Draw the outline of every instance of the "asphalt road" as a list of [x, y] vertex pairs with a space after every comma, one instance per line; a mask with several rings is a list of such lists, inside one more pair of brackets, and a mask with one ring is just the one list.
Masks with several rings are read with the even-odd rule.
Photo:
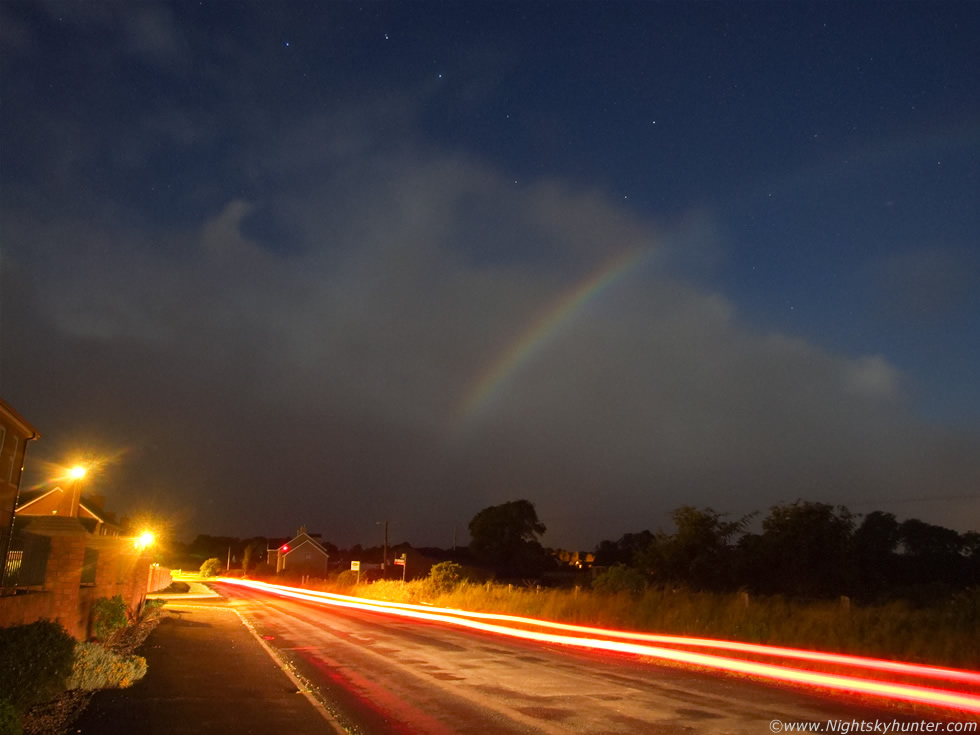
[[345, 611], [278, 597], [254, 590], [220, 585], [216, 588], [296, 672], [340, 723], [356, 734], [407, 733], [556, 733], [762, 733], [778, 731], [771, 723], [826, 722], [836, 720], [867, 722], [937, 720], [936, 711], [924, 712], [871, 700], [660, 664], [634, 655], [585, 652], [555, 645], [521, 641], [373, 612]]

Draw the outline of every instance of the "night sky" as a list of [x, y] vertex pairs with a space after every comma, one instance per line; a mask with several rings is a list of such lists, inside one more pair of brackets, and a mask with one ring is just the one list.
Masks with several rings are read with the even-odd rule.
[[669, 511], [686, 503], [739, 515], [801, 498], [912, 517], [966, 531], [980, 523], [980, 3], [322, 2], [5, 2], [0, 3], [0, 393], [43, 434], [29, 451], [25, 487], [42, 486], [76, 458], [100, 459], [84, 483], [118, 513], [154, 518], [173, 535], [286, 536], [303, 523], [338, 545], [381, 543], [380, 520], [391, 520], [391, 540], [448, 547], [480, 508], [523, 497], [536, 503], [548, 546], [582, 549], [642, 528], [670, 530]]

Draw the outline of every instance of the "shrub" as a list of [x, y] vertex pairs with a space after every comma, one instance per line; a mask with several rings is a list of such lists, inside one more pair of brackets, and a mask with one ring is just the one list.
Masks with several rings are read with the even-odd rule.
[[217, 558], [209, 558], [200, 566], [200, 574], [202, 577], [209, 578], [217, 576], [217, 575], [221, 568], [222, 562]]
[[22, 729], [20, 721], [20, 717], [15, 708], [6, 700], [0, 698], [0, 735], [22, 735]]
[[147, 670], [146, 659], [140, 656], [130, 655], [126, 656], [117, 654], [96, 643], [87, 643], [83, 642], [76, 645], [72, 670], [67, 682], [67, 689], [92, 690], [110, 688], [126, 688], [144, 676]]
[[432, 566], [429, 577], [433, 586], [437, 592], [450, 591], [454, 589], [463, 579], [463, 568], [460, 564], [450, 561], [444, 561], [436, 564]]
[[142, 613], [142, 617], [146, 617], [155, 611], [163, 608], [166, 604], [166, 600], [156, 599], [145, 600]]
[[174, 581], [167, 588], [160, 590], [158, 594], [182, 594], [190, 592], [190, 585], [184, 582]]
[[336, 580], [336, 584], [341, 587], [352, 587], [357, 583], [358, 577], [358, 573], [349, 569], [340, 572], [337, 576]]
[[23, 711], [34, 705], [53, 699], [64, 690], [66, 678], [71, 674], [75, 641], [59, 623], [47, 620], [41, 620], [30, 624], [0, 628], [0, 699], [6, 699], [16, 710]]
[[250, 569], [249, 578], [254, 579], [267, 579], [275, 577], [276, 573], [276, 567], [265, 562], [260, 562]]
[[93, 629], [97, 638], [103, 641], [107, 640], [117, 631], [127, 626], [128, 620], [126, 606], [121, 595], [110, 598], [103, 597], [96, 600], [92, 606]]
[[597, 575], [592, 584], [593, 590], [600, 593], [612, 593], [627, 592], [637, 596], [643, 592], [647, 584], [645, 575], [640, 571], [620, 565], [615, 565]]

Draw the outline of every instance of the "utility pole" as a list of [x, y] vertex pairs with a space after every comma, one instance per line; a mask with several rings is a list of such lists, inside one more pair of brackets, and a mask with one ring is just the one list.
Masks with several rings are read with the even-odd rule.
[[383, 578], [386, 578], [387, 562], [388, 540], [388, 520], [376, 522], [376, 525], [384, 524], [384, 536], [383, 555], [382, 574]]
[[227, 561], [226, 566], [226, 571], [230, 571], [231, 555], [231, 546], [229, 546], [228, 549]]

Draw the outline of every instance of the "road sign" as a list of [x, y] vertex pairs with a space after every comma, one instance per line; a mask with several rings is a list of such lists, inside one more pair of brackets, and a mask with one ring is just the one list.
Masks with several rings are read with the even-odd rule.
[[404, 554], [403, 555], [394, 559], [394, 564], [396, 565], [400, 565], [405, 566], [406, 564], [406, 558]]
[[360, 561], [351, 561], [351, 570], [354, 571], [359, 571], [360, 569]]

